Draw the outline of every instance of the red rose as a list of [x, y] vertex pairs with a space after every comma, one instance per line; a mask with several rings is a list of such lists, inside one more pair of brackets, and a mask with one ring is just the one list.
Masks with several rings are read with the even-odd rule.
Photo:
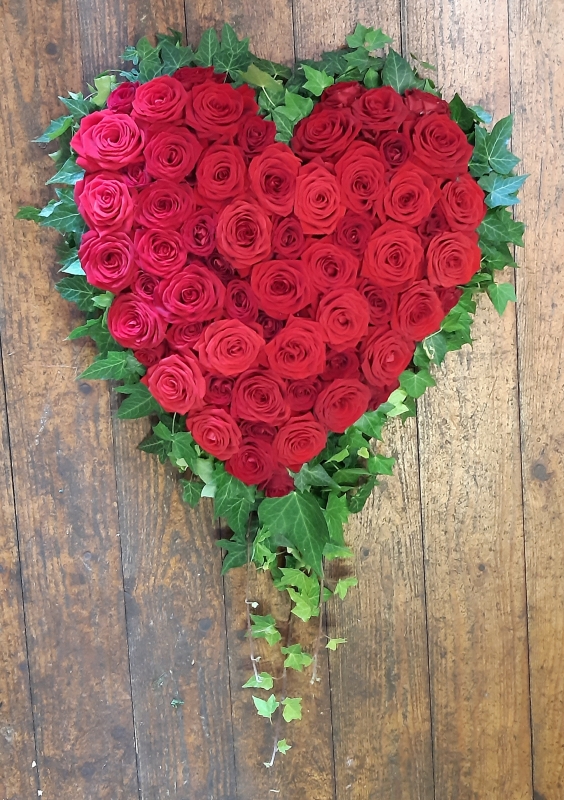
[[404, 94], [404, 102], [410, 112], [418, 115], [434, 113], [450, 115], [450, 109], [447, 102], [434, 94], [417, 89], [407, 89]]
[[335, 176], [320, 163], [312, 162], [301, 168], [296, 181], [296, 191], [294, 205], [294, 211], [301, 223], [305, 234], [329, 234], [334, 231], [339, 220], [344, 215], [346, 208], [342, 202], [340, 188]]
[[140, 297], [144, 299], [153, 299], [157, 288], [160, 282], [159, 278], [152, 274], [140, 270], [137, 274], [132, 284], [132, 291]]
[[371, 392], [366, 385], [355, 379], [338, 379], [333, 381], [320, 393], [315, 404], [314, 412], [319, 421], [330, 430], [339, 433], [343, 432], [366, 412], [370, 398]]
[[369, 307], [365, 298], [356, 289], [349, 288], [335, 290], [323, 296], [318, 307], [316, 319], [324, 329], [326, 340], [335, 350], [344, 350], [355, 347], [367, 332], [370, 316]]
[[454, 180], [445, 182], [441, 188], [443, 200], [442, 207], [449, 225], [453, 230], [475, 230], [482, 221], [487, 210], [484, 200], [485, 196], [484, 192], [474, 179], [466, 173]]
[[183, 236], [177, 231], [166, 231], [158, 229], [149, 230], [137, 229], [134, 237], [136, 256], [143, 269], [160, 277], [168, 277], [173, 275], [183, 268], [187, 259]]
[[206, 368], [217, 374], [230, 377], [238, 375], [254, 366], [256, 362], [261, 349], [265, 343], [263, 338], [253, 329], [236, 320], [222, 320], [211, 323], [205, 328], [201, 338], [196, 347], [199, 353], [201, 363]]
[[231, 401], [234, 383], [234, 379], [208, 373], [206, 376], [206, 387], [205, 402], [215, 406], [226, 406], [230, 405]]
[[198, 184], [198, 193], [205, 199], [206, 203], [219, 210], [226, 201], [241, 195], [245, 189], [247, 170], [241, 149], [232, 145], [221, 145], [217, 144], [210, 147], [205, 151], [196, 170], [196, 176]]
[[468, 234], [456, 231], [440, 234], [432, 239], [427, 250], [427, 276], [430, 284], [435, 286], [452, 287], [467, 283], [480, 268], [481, 256], [481, 251], [478, 245], [478, 234]]
[[445, 114], [429, 114], [424, 116], [415, 124], [412, 137], [415, 157], [431, 174], [449, 177], [454, 177], [467, 171], [468, 163], [472, 155], [473, 147], [468, 142], [464, 133], [458, 125]]
[[435, 290], [441, 302], [443, 309], [445, 315], [449, 313], [452, 308], [457, 305], [463, 293], [461, 289], [456, 287], [450, 287], [446, 288], [437, 286]]
[[266, 423], [244, 420], [240, 420], [239, 426], [243, 434], [244, 438], [250, 438], [256, 440], [263, 441], [272, 444], [277, 432], [277, 428]]
[[295, 417], [280, 428], [274, 441], [274, 446], [280, 463], [295, 472], [299, 471], [304, 464], [317, 456], [326, 447], [327, 435], [325, 428], [309, 413], [299, 417]]
[[283, 320], [301, 310], [311, 302], [311, 294], [308, 276], [301, 261], [276, 260], [264, 262], [255, 265], [251, 274], [251, 285], [261, 309], [274, 318]]
[[387, 222], [372, 234], [363, 261], [362, 274], [375, 284], [384, 288], [399, 290], [407, 288], [422, 276], [423, 249], [420, 238], [412, 229], [394, 222]]
[[359, 125], [348, 108], [332, 108], [319, 103], [308, 117], [304, 118], [296, 125], [291, 142], [292, 150], [300, 157], [310, 159], [321, 157], [326, 160], [333, 160], [341, 156], [356, 138], [359, 131]]
[[378, 150], [374, 145], [363, 142], [355, 142], [336, 164], [336, 174], [340, 184], [343, 198], [348, 208], [359, 213], [365, 212], [371, 212], [377, 199], [384, 191], [385, 183], [385, 168]]
[[163, 341], [166, 329], [166, 323], [154, 308], [147, 301], [132, 293], [125, 293], [118, 296], [113, 300], [108, 313], [108, 328], [113, 338], [123, 347], [132, 349], [153, 348], [157, 346]]
[[244, 280], [234, 279], [227, 283], [225, 301], [224, 305], [227, 316], [233, 319], [237, 319], [244, 323], [250, 323], [256, 321], [258, 313], [258, 303], [257, 299], [248, 283]]
[[142, 348], [134, 350], [133, 353], [134, 357], [144, 366], [149, 367], [153, 366], [168, 354], [167, 342], [161, 342], [157, 347], [151, 348]]
[[344, 248], [327, 240], [315, 241], [306, 250], [303, 255], [303, 260], [313, 285], [318, 291], [323, 292], [333, 289], [354, 286], [357, 276], [359, 265], [358, 259]]
[[258, 112], [258, 106], [253, 99], [255, 93], [247, 87], [235, 89], [229, 84], [225, 83], [219, 84], [212, 81], [207, 81], [193, 87], [187, 95], [186, 112], [186, 120], [188, 125], [204, 137], [213, 140], [235, 135], [243, 113]]
[[178, 69], [174, 72], [172, 77], [179, 81], [187, 92], [191, 90], [194, 86], [210, 81], [218, 83], [224, 83], [228, 76], [224, 73], [216, 73], [213, 66], [207, 67], [192, 67], [186, 66]]
[[304, 319], [294, 317], [288, 323], [265, 347], [265, 352], [270, 368], [282, 377], [294, 380], [315, 376], [323, 372], [325, 365], [325, 351], [324, 332], [319, 323]]
[[127, 114], [114, 113], [110, 109], [89, 114], [81, 119], [80, 128], [71, 140], [71, 147], [78, 153], [77, 164], [88, 171], [111, 170], [118, 170], [128, 164], [142, 159], [144, 141], [143, 136], [134, 120]]
[[415, 227], [427, 217], [436, 201], [438, 194], [436, 182], [428, 173], [412, 165], [408, 164], [395, 172], [383, 197], [383, 209], [387, 217], [399, 222]]
[[147, 133], [147, 142], [144, 153], [148, 173], [155, 179], [161, 178], [173, 181], [180, 181], [190, 174], [194, 168], [202, 152], [202, 147], [196, 136], [183, 127], [162, 125], [149, 126]]
[[297, 177], [301, 162], [292, 152], [288, 146], [282, 143], [271, 144], [262, 154], [254, 158], [249, 167], [250, 183], [260, 205], [271, 213], [286, 216], [292, 213]]
[[236, 277], [236, 270], [223, 256], [216, 252], [213, 252], [206, 260], [207, 265], [220, 279], [225, 286]]
[[312, 410], [316, 399], [321, 389], [321, 381], [317, 378], [308, 378], [289, 382], [287, 389], [287, 398], [288, 404], [292, 412], [303, 412]]
[[132, 110], [132, 104], [136, 91], [139, 86], [139, 82], [131, 82], [126, 80], [117, 86], [109, 95], [107, 99], [107, 108], [115, 112], [123, 114], [130, 114]]
[[363, 359], [361, 363], [361, 368], [368, 383], [376, 386], [383, 387], [392, 385], [409, 364], [413, 355], [415, 346], [413, 341], [409, 341], [396, 331], [391, 330], [381, 334], [377, 332], [369, 338], [363, 351]]
[[238, 201], [225, 206], [220, 213], [216, 233], [218, 250], [241, 271], [246, 271], [254, 264], [269, 257], [271, 253], [271, 240], [272, 226], [270, 220], [258, 204]]
[[99, 288], [116, 294], [131, 285], [137, 272], [137, 268], [133, 256], [133, 243], [128, 235], [119, 233], [100, 236], [94, 231], [88, 231], [82, 237], [78, 253], [79, 260], [85, 272], [88, 283]]
[[196, 256], [205, 257], [211, 255], [215, 246], [215, 232], [217, 221], [215, 213], [210, 209], [202, 208], [191, 215], [188, 219], [183, 229], [184, 239], [186, 248], [189, 254]]
[[245, 114], [241, 119], [235, 139], [237, 145], [241, 147], [247, 159], [251, 159], [263, 152], [268, 146], [274, 143], [277, 131], [275, 123], [267, 120], [255, 114]]
[[242, 443], [237, 453], [225, 462], [225, 470], [246, 484], [254, 485], [266, 482], [272, 477], [276, 463], [273, 449], [271, 445], [263, 441], [246, 438]]
[[259, 310], [257, 321], [262, 329], [265, 341], [270, 341], [284, 326], [284, 321], [272, 318], [264, 312]]
[[150, 392], [164, 410], [170, 413], [186, 414], [193, 409], [201, 407], [205, 392], [206, 384], [197, 360], [193, 357], [174, 354], [163, 359], [156, 365], [149, 368], [146, 374], [141, 380], [148, 388]]
[[114, 233], [120, 231], [127, 233], [132, 227], [135, 208], [134, 196], [135, 191], [128, 188], [122, 176], [113, 172], [99, 172], [93, 175], [87, 176], [76, 184], [74, 192], [74, 198], [80, 214], [86, 221], [89, 227], [103, 234]]
[[286, 397], [286, 388], [283, 380], [273, 373], [268, 371], [256, 370], [246, 372], [239, 376], [234, 387], [231, 405], [231, 412], [235, 418], [251, 421], [262, 422], [275, 426], [282, 424], [290, 417], [290, 410]]
[[176, 352], [185, 355], [193, 355], [192, 351], [200, 338], [204, 327], [204, 323], [200, 321], [198, 322], [176, 322], [170, 325], [166, 334], [166, 339], [171, 349]]
[[360, 378], [360, 363], [356, 351], [351, 349], [338, 352], [329, 349], [327, 353], [326, 364], [326, 368], [322, 375], [323, 381], [331, 381], [338, 378], [342, 379], [347, 378]]
[[191, 264], [162, 281], [158, 289], [158, 304], [163, 308], [163, 315], [169, 322], [201, 322], [214, 319], [221, 316], [225, 297], [225, 289], [222, 283], [214, 273], [205, 267], [197, 264]]
[[162, 123], [168, 123], [179, 124], [184, 115], [187, 98], [187, 94], [182, 84], [174, 78], [169, 76], [162, 76], [153, 79], [139, 86], [132, 103], [133, 108], [132, 117], [139, 122], [147, 124]]
[[413, 152], [413, 148], [409, 136], [401, 132], [386, 132], [378, 138], [378, 147], [382, 156], [388, 168], [394, 170], [404, 165], [410, 158]]
[[426, 247], [431, 239], [435, 237], [439, 233], [449, 230], [449, 225], [444, 210], [442, 202], [438, 202], [431, 211], [428, 217], [417, 226], [417, 230], [422, 240], [424, 246]]
[[381, 131], [397, 131], [407, 116], [408, 112], [401, 96], [390, 85], [370, 89], [363, 93], [352, 105], [352, 112], [362, 127], [363, 132], [372, 138]]
[[147, 171], [145, 162], [135, 162], [128, 165], [120, 171], [127, 186], [134, 188], [140, 188], [151, 183], [151, 177]]
[[325, 107], [340, 108], [350, 107], [353, 103], [356, 100], [366, 91], [364, 86], [357, 81], [340, 81], [328, 87], [323, 92], [321, 98], [321, 102]]
[[185, 223], [192, 212], [194, 207], [193, 193], [189, 185], [184, 183], [180, 184], [160, 178], [148, 186], [140, 190], [135, 211], [135, 218], [137, 223], [146, 227], [168, 229], [178, 229]]
[[396, 304], [397, 297], [397, 293], [391, 290], [383, 288], [374, 284], [366, 279], [362, 279], [357, 286], [358, 290], [368, 303], [370, 314], [370, 323], [375, 326], [386, 326], [389, 322]]
[[334, 242], [346, 250], [350, 250], [359, 259], [364, 253], [366, 246], [374, 228], [373, 221], [368, 215], [348, 212], [338, 222], [334, 235]]
[[199, 446], [208, 453], [221, 460], [225, 460], [233, 456], [238, 450], [242, 442], [242, 434], [237, 424], [228, 412], [220, 408], [207, 408], [190, 417], [186, 421], [186, 426]]
[[392, 392], [401, 386], [397, 380], [392, 385], [385, 387], [371, 387], [372, 391], [368, 410], [375, 410], [377, 409], [388, 400]]
[[285, 468], [277, 468], [273, 473], [269, 480], [259, 486], [264, 491], [266, 497], [284, 497], [295, 489], [294, 481]]
[[438, 330], [445, 315], [440, 299], [434, 289], [425, 281], [420, 281], [399, 296], [399, 301], [392, 319], [392, 328], [396, 329], [407, 339], [419, 341]]
[[306, 239], [299, 221], [295, 216], [291, 215], [286, 217], [280, 218], [274, 227], [272, 235], [272, 244], [274, 253], [284, 259], [297, 259], [303, 252], [306, 245]]

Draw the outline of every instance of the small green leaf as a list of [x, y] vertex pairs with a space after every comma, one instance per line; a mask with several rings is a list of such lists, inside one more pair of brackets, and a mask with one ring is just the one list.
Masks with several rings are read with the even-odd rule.
[[109, 352], [106, 356], [97, 358], [95, 362], [88, 367], [79, 377], [81, 380], [121, 380], [130, 376], [139, 376], [145, 374], [145, 369], [129, 350]]
[[371, 474], [384, 475], [393, 475], [393, 468], [395, 464], [395, 459], [392, 457], [386, 457], [380, 454], [370, 455], [368, 466], [368, 468]]
[[69, 276], [64, 278], [56, 284], [55, 288], [63, 298], [78, 305], [81, 310], [90, 310], [92, 298], [94, 295], [94, 290], [87, 282], [84, 276]]
[[449, 104], [452, 118], [461, 128], [466, 134], [473, 130], [476, 119], [476, 113], [464, 103], [457, 92]]
[[363, 80], [364, 84], [368, 89], [375, 88], [382, 85], [382, 80], [379, 72], [373, 68], [371, 66], [366, 72]]
[[253, 674], [249, 679], [241, 688], [259, 688], [268, 691], [273, 688], [274, 682], [272, 675], [267, 672], [261, 672], [258, 677]]
[[523, 243], [524, 224], [513, 219], [511, 215], [507, 210], [498, 208], [494, 210], [488, 210], [484, 219], [477, 230], [480, 237], [494, 244], [505, 243], [509, 242], [522, 247]]
[[205, 485], [202, 481], [191, 480], [193, 481], [180, 481], [183, 487], [182, 496], [182, 501], [194, 508], [198, 503], [201, 497], [202, 491]]
[[141, 451], [157, 455], [161, 463], [165, 463], [169, 455], [170, 443], [163, 440], [152, 434], [144, 439], [138, 446]]
[[163, 73], [169, 75], [173, 73], [178, 69], [183, 67], [192, 65], [194, 58], [194, 53], [190, 47], [184, 47], [179, 45], [175, 45], [167, 40], [164, 40], [161, 45], [160, 52], [163, 63]]
[[267, 718], [271, 721], [272, 716], [280, 705], [273, 693], [266, 701], [253, 695], [253, 700], [258, 714], [263, 717]]
[[527, 175], [502, 177], [496, 173], [491, 173], [482, 177], [478, 182], [481, 187], [484, 191], [489, 193], [485, 201], [489, 207], [508, 206], [516, 204], [520, 202], [517, 196], [518, 191], [528, 176]]
[[365, 42], [366, 35], [369, 29], [360, 23], [357, 23], [354, 33], [346, 36], [346, 42], [350, 48], [354, 48], [363, 47]]
[[170, 704], [173, 708], [177, 708], [183, 705], [184, 705], [184, 701], [182, 699], [178, 698], [173, 698], [170, 703]]
[[245, 533], [249, 516], [254, 503], [256, 487], [246, 485], [229, 473], [224, 471], [217, 474], [214, 510], [215, 516], [225, 517], [230, 528], [236, 532]]
[[68, 98], [62, 97], [58, 97], [67, 108], [75, 120], [79, 120], [90, 113], [91, 109], [88, 102], [84, 100], [82, 93], [77, 94], [70, 92]]
[[118, 410], [118, 417], [121, 419], [133, 419], [143, 417], [160, 410], [160, 406], [144, 384], [138, 383], [131, 387], [132, 390], [125, 399]]
[[41, 209], [33, 206], [21, 206], [15, 216], [15, 219], [33, 221], [37, 223], [41, 222], [40, 213]]
[[364, 46], [370, 51], [382, 49], [387, 44], [392, 44], [393, 39], [386, 34], [380, 29], [370, 29], [366, 32]]
[[286, 722], [290, 722], [294, 720], [302, 720], [302, 706], [301, 708], [302, 698], [298, 697], [294, 698], [287, 697], [282, 700], [283, 710], [283, 717]]
[[507, 307], [508, 302], [516, 302], [516, 296], [514, 286], [510, 283], [493, 283], [487, 286], [487, 293], [499, 314], [502, 315]]
[[326, 508], [324, 510], [324, 514], [329, 531], [330, 541], [339, 546], [344, 546], [343, 526], [348, 520], [350, 512], [348, 506], [346, 495], [339, 495], [332, 491], [328, 497]]
[[291, 745], [287, 744], [287, 743], [286, 739], [282, 739], [277, 742], [277, 750], [282, 754], [286, 754], [289, 749], [291, 749]]
[[294, 475], [295, 486], [298, 491], [306, 491], [311, 486], [323, 486], [330, 487], [334, 489], [339, 489], [338, 484], [332, 479], [323, 466], [319, 464], [312, 466], [306, 462], [299, 472]]
[[272, 646], [282, 639], [280, 632], [277, 630], [274, 617], [271, 614], [263, 616], [251, 614], [251, 636], [254, 638], [264, 638], [270, 646]]
[[285, 107], [291, 112], [294, 122], [306, 117], [313, 111], [313, 103], [312, 99], [290, 92], [286, 91], [285, 96]]
[[280, 81], [275, 80], [270, 73], [262, 70], [258, 67], [256, 63], [251, 63], [245, 71], [240, 71], [240, 78], [246, 83], [250, 85], [279, 93], [279, 92], [283, 92], [283, 87]]
[[399, 377], [401, 389], [404, 389], [408, 396], [415, 398], [421, 397], [427, 388], [437, 385], [428, 370], [420, 370], [416, 373], [410, 370], [405, 370]]
[[75, 159], [73, 157], [69, 157], [64, 163], [55, 175], [45, 182], [47, 185], [54, 184], [60, 184], [73, 185], [83, 178], [85, 173], [84, 169], [78, 166]]
[[104, 106], [110, 93], [116, 85], [115, 78], [111, 75], [100, 75], [94, 79], [94, 84], [96, 89], [96, 93], [92, 98], [92, 103], [99, 108]]
[[440, 365], [444, 360], [447, 350], [447, 343], [445, 335], [441, 330], [428, 336], [423, 340], [422, 345], [424, 351], [432, 362]]
[[72, 116], [66, 115], [51, 121], [50, 125], [47, 128], [41, 135], [32, 141], [38, 143], [47, 143], [60, 136], [72, 126], [73, 122]]
[[382, 72], [382, 81], [384, 85], [388, 85], [401, 94], [407, 89], [419, 87], [420, 81], [416, 77], [410, 64], [394, 50], [390, 47]]
[[272, 118], [276, 125], [277, 129], [276, 140], [287, 143], [292, 138], [294, 127], [294, 123], [285, 112], [284, 107], [278, 107], [272, 110]]
[[206, 67], [212, 65], [214, 57], [219, 50], [219, 41], [216, 33], [214, 29], [207, 29], [204, 33], [200, 41], [199, 47], [195, 54], [194, 61], [200, 66]]
[[326, 72], [315, 69], [305, 64], [301, 64], [302, 68], [307, 79], [304, 87], [316, 96], [321, 96], [325, 88], [332, 85], [334, 82], [334, 78], [326, 74]]
[[352, 513], [357, 513], [363, 508], [377, 483], [377, 480], [375, 476], [371, 476], [358, 490], [349, 500], [349, 507]]
[[226, 573], [229, 569], [240, 567], [247, 563], [247, 559], [248, 549], [246, 539], [240, 535], [234, 535], [231, 539], [225, 540], [223, 539], [216, 542], [216, 545], [227, 551], [227, 553], [223, 560], [222, 571], [222, 575]]
[[266, 59], [262, 59], [252, 55], [252, 63], [260, 70], [275, 78], [280, 77], [284, 79], [288, 79], [292, 77], [292, 72], [291, 68], [286, 66]]
[[284, 667], [293, 669], [301, 672], [304, 668], [310, 666], [313, 661], [313, 657], [307, 653], [303, 652], [300, 643], [286, 647], [281, 647], [281, 653], [286, 656], [284, 663]]
[[329, 541], [324, 547], [323, 554], [324, 558], [328, 560], [352, 558], [354, 554], [349, 548], [335, 544]]
[[382, 430], [385, 423], [385, 417], [378, 410], [365, 412], [365, 413], [353, 426], [361, 431], [371, 438], [382, 439]]
[[336, 651], [338, 645], [345, 643], [348, 641], [344, 638], [330, 638], [326, 645], [326, 648], [333, 651]]
[[358, 585], [358, 579], [355, 577], [348, 577], [339, 579], [333, 591], [334, 595], [336, 595], [342, 600], [344, 600], [347, 594], [349, 588], [354, 587]]

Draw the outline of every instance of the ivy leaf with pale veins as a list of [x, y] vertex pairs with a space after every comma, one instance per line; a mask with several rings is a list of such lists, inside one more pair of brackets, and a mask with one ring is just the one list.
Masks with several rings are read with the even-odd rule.
[[477, 117], [474, 111], [465, 104], [457, 92], [449, 103], [452, 118], [466, 134], [473, 130]]
[[222, 575], [226, 573], [229, 569], [235, 568], [243, 566], [247, 563], [248, 551], [247, 540], [240, 534], [236, 534], [230, 539], [224, 539], [216, 541], [216, 545], [220, 547], [226, 551], [222, 566]]
[[245, 484], [226, 471], [222, 471], [217, 476], [214, 509], [215, 517], [224, 517], [232, 531], [245, 534], [249, 516], [255, 500], [256, 487]]
[[371, 474], [378, 475], [393, 475], [393, 468], [395, 464], [395, 458], [391, 457], [386, 457], [380, 454], [374, 454], [369, 457], [368, 462], [368, 469]]
[[423, 340], [422, 345], [424, 351], [432, 362], [439, 364], [443, 363], [447, 350], [447, 344], [445, 335], [441, 330], [428, 336]]
[[77, 121], [90, 113], [91, 109], [89, 103], [85, 101], [82, 93], [77, 93], [69, 92], [69, 97], [67, 98], [59, 96], [59, 100], [65, 105], [72, 116]]
[[214, 29], [210, 29], [204, 32], [194, 58], [195, 62], [200, 66], [207, 67], [212, 65], [214, 57], [219, 50], [219, 41], [216, 33]]
[[335, 82], [333, 77], [329, 76], [326, 72], [315, 69], [305, 64], [302, 64], [302, 68], [307, 79], [304, 87], [314, 95], [319, 97], [323, 93], [324, 89], [331, 85]]
[[354, 587], [358, 585], [358, 579], [355, 577], [348, 577], [339, 579], [333, 591], [333, 594], [338, 596], [342, 600], [344, 600], [347, 594], [349, 588]]
[[272, 716], [281, 704], [276, 699], [275, 695], [272, 693], [266, 701], [253, 695], [253, 700], [258, 714], [263, 717], [267, 718], [272, 722]]
[[84, 177], [85, 172], [83, 168], [79, 167], [73, 157], [69, 157], [63, 164], [55, 175], [46, 181], [46, 185], [57, 184], [75, 185], [80, 180]]
[[254, 638], [264, 638], [268, 644], [272, 646], [282, 639], [281, 635], [276, 626], [276, 622], [273, 616], [269, 614], [264, 616], [251, 614], [251, 636]]
[[171, 74], [181, 67], [193, 65], [194, 57], [193, 50], [189, 47], [184, 47], [180, 45], [176, 45], [165, 39], [161, 45], [160, 53], [163, 61], [163, 74]]
[[40, 213], [41, 209], [33, 206], [21, 206], [15, 216], [15, 219], [32, 221], [38, 223], [40, 222]]
[[64, 278], [55, 285], [57, 292], [65, 299], [76, 304], [80, 310], [89, 310], [91, 307], [91, 303], [96, 291], [86, 280], [84, 276], [76, 275], [72, 275]]
[[284, 107], [278, 107], [272, 110], [272, 118], [275, 123], [277, 128], [276, 141], [280, 141], [285, 143], [289, 142], [293, 135], [294, 126], [293, 122], [284, 111]]
[[339, 486], [330, 476], [322, 464], [312, 466], [307, 463], [302, 466], [300, 471], [294, 475], [295, 486], [298, 491], [306, 491], [311, 486], [329, 487], [338, 490]]
[[357, 428], [371, 438], [382, 439], [382, 430], [386, 420], [384, 415], [380, 413], [379, 410], [366, 412], [354, 423], [354, 427]]
[[308, 493], [293, 492], [281, 498], [266, 498], [260, 504], [258, 510], [260, 521], [273, 533], [284, 534], [292, 543], [301, 555], [306, 565], [321, 576], [321, 569], [323, 546], [329, 539], [329, 533], [323, 512], [315, 498]]
[[300, 672], [306, 667], [310, 666], [313, 661], [313, 658], [310, 654], [303, 652], [301, 644], [295, 644], [287, 647], [281, 647], [281, 653], [286, 656], [284, 663], [284, 667], [293, 669]]
[[508, 206], [520, 203], [517, 193], [529, 175], [512, 176], [504, 177], [495, 173], [491, 173], [482, 177], [478, 182], [481, 187], [484, 191], [489, 193], [485, 199], [486, 205], [492, 208]]
[[241, 688], [259, 688], [268, 691], [273, 688], [274, 682], [272, 675], [267, 672], [261, 672], [258, 677], [254, 674], [250, 677], [248, 681]]
[[290, 722], [294, 720], [302, 720], [302, 706], [301, 708], [302, 698], [298, 697], [294, 698], [287, 697], [282, 700], [283, 710], [283, 717], [286, 722]]
[[493, 283], [487, 286], [487, 293], [491, 300], [493, 305], [500, 315], [503, 314], [509, 302], [516, 302], [516, 296], [514, 286], [510, 283], [504, 282], [506, 283]]
[[499, 208], [488, 210], [484, 219], [477, 230], [480, 237], [494, 244], [498, 244], [510, 242], [522, 247], [523, 243], [524, 223], [515, 221], [507, 210]]
[[375, 476], [373, 476], [367, 480], [349, 500], [349, 507], [352, 513], [357, 513], [364, 507], [374, 488], [377, 484], [377, 480]]
[[39, 213], [39, 221], [42, 226], [51, 227], [62, 233], [73, 233], [82, 234], [86, 228], [85, 222], [79, 213], [77, 206], [73, 198], [71, 189], [57, 189], [58, 200], [51, 200]]
[[118, 410], [118, 418], [123, 419], [134, 419], [147, 416], [152, 413], [159, 411], [161, 407], [155, 399], [150, 393], [148, 388], [143, 383], [138, 383], [130, 387], [119, 387], [123, 390], [125, 388], [130, 389], [127, 396]]
[[72, 116], [66, 115], [51, 121], [51, 122], [45, 131], [38, 137], [32, 141], [36, 143], [47, 143], [60, 136], [72, 126], [73, 122]]
[[144, 452], [157, 455], [161, 463], [165, 463], [169, 455], [170, 443], [163, 440], [153, 434], [149, 434], [138, 446], [138, 449]]
[[496, 172], [502, 175], [507, 175], [519, 163], [519, 159], [510, 152], [507, 148], [507, 144], [511, 136], [513, 119], [512, 114], [496, 122], [486, 141], [486, 149], [490, 166]]
[[382, 80], [384, 85], [388, 85], [401, 94], [407, 89], [414, 88], [418, 88], [421, 82], [415, 75], [411, 66], [406, 60], [394, 50], [390, 47], [382, 72]]
[[400, 387], [406, 391], [407, 395], [416, 399], [422, 396], [426, 389], [436, 385], [434, 378], [430, 374], [428, 370], [421, 370], [414, 372], [410, 370], [405, 370], [399, 377], [400, 383]]
[[196, 506], [200, 500], [202, 491], [205, 485], [202, 481], [196, 480], [186, 481], [182, 480], [181, 484], [183, 488], [182, 495], [182, 500], [192, 507]]
[[142, 376], [145, 372], [145, 368], [135, 357], [131, 351], [124, 350], [122, 351], [111, 351], [105, 356], [97, 358], [95, 362], [88, 367], [78, 378], [85, 380], [121, 380], [131, 376]]
[[331, 542], [340, 546], [344, 547], [343, 525], [347, 522], [350, 513], [346, 496], [331, 492], [328, 497], [327, 504], [324, 513], [329, 532]]

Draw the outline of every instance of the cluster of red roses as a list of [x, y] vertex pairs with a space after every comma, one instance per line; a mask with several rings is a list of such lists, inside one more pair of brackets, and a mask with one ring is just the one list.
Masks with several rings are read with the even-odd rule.
[[274, 141], [275, 125], [259, 116], [254, 92], [248, 85], [235, 88], [210, 69], [182, 68], [172, 77], [159, 77], [145, 84], [123, 83], [109, 95], [108, 108], [85, 117], [71, 143], [86, 174], [76, 187], [76, 202], [90, 229], [84, 236], [78, 253], [89, 283], [115, 294], [107, 319], [111, 335], [149, 368], [143, 380], [165, 411], [187, 414], [187, 426], [199, 446], [226, 463], [226, 469], [247, 484], [259, 484], [270, 496], [286, 494], [294, 486], [286, 468], [296, 471], [324, 448], [328, 431], [340, 432], [387, 398], [411, 360], [416, 343], [435, 331], [481, 263], [475, 230], [485, 214], [484, 193], [467, 172], [472, 149], [443, 100], [415, 89], [402, 96], [388, 86], [368, 90], [356, 81], [328, 87], [311, 115], [297, 125], [291, 147]]

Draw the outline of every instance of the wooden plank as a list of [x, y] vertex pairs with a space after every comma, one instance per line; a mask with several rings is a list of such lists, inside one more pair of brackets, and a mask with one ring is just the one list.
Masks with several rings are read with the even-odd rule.
[[42, 3], [24, 0], [4, 13], [2, 29], [1, 110], [2, 118], [1, 185], [13, 187], [11, 200], [4, 192], [0, 216], [3, 221], [1, 291], [3, 298], [2, 339], [28, 636], [32, 695], [37, 733], [39, 787], [46, 797], [71, 798], [129, 799], [137, 793], [137, 784], [113, 460], [107, 388], [76, 383], [74, 378], [92, 357], [88, 346], [63, 340], [80, 318], [52, 289], [56, 274], [54, 246], [59, 237], [12, 219], [19, 204], [44, 201], [49, 193], [40, 187], [49, 174], [49, 161], [30, 140], [60, 111], [55, 96], [80, 85], [80, 53], [76, 7], [72, 1], [49, 5], [49, 14]]
[[[359, 576], [360, 587], [352, 591], [343, 604], [336, 601], [328, 607], [329, 634], [348, 639], [347, 643], [330, 655], [332, 708], [337, 796], [363, 800], [374, 797], [388, 797], [423, 800], [433, 796], [428, 674], [416, 428], [412, 420], [407, 426], [392, 425], [386, 432], [387, 447], [398, 460], [395, 477], [383, 480], [364, 512], [350, 524], [347, 539], [356, 554], [352, 570]], [[334, 2], [321, 4], [300, 0], [295, 4], [297, 53], [299, 57], [315, 57], [323, 50], [342, 46], [357, 22], [383, 29], [398, 42], [400, 38], [400, 6], [395, 0], [379, 4], [378, 9]]]
[[16, 798], [37, 793], [37, 774], [33, 764], [36, 760], [35, 739], [30, 690], [20, 565], [19, 558], [6, 409], [3, 380], [1, 374], [0, 395], [0, 446], [3, 456], [0, 477], [0, 611], [2, 646], [0, 653], [0, 798]]
[[561, 232], [564, 203], [561, 190], [564, 165], [562, 124], [564, 85], [560, 62], [564, 44], [564, 8], [557, 2], [510, 1], [510, 26], [512, 108], [515, 114], [513, 144], [517, 153], [523, 157], [523, 172], [530, 172], [516, 216], [527, 224], [525, 251], [519, 253], [520, 269], [517, 274], [521, 420], [522, 428], [525, 537], [526, 544], [533, 741], [533, 775], [536, 800], [550, 800], [564, 793], [564, 683], [562, 665], [564, 657], [564, 612], [562, 603], [564, 580], [564, 546], [561, 538], [564, 527], [564, 419], [560, 402], [564, 389], [564, 364], [562, 352], [562, 334], [564, 322], [564, 291], [563, 280], [564, 245]]
[[[163, 797], [235, 798], [235, 777], [220, 550], [212, 544], [217, 537], [209, 500], [195, 512], [182, 503], [178, 494], [176, 476], [153, 457], [136, 450], [147, 431], [147, 421], [124, 422], [115, 419], [116, 468], [125, 589], [141, 797], [152, 800]], [[115, 0], [110, 14], [105, 3], [97, 3], [101, 8], [81, 0], [81, 31], [88, 48], [86, 77], [108, 67], [119, 66], [118, 56], [126, 45], [145, 35], [151, 38], [170, 27], [185, 31], [183, 2], [128, 4]], [[173, 700], [181, 700], [185, 705], [171, 706]]]
[[[425, 550], [436, 797], [440, 800], [458, 798], [531, 798], [531, 765], [528, 686], [526, 606], [523, 549], [522, 509], [514, 309], [510, 308], [500, 320], [487, 299], [480, 304], [474, 331], [475, 345], [449, 357], [437, 375], [438, 388], [431, 390], [420, 404], [419, 428]], [[493, 0], [460, 4], [415, 0], [406, 5], [405, 51], [414, 53], [438, 66], [438, 80], [448, 98], [459, 90], [466, 101], [494, 110], [498, 118], [509, 112], [507, 5]]]

